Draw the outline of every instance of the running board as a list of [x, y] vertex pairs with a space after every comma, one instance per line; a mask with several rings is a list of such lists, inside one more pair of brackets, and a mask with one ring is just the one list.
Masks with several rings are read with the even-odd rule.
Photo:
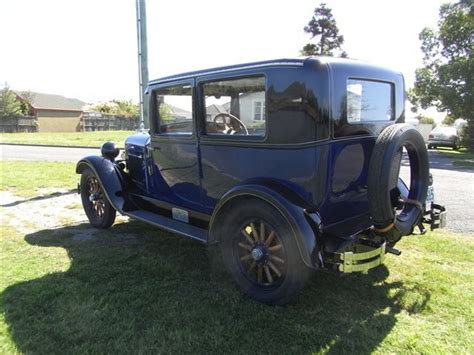
[[207, 244], [208, 238], [208, 234], [207, 230], [188, 224], [171, 219], [148, 211], [140, 210], [134, 210], [136, 211], [122, 212], [123, 214], [135, 219], [151, 224], [164, 230], [197, 240]]

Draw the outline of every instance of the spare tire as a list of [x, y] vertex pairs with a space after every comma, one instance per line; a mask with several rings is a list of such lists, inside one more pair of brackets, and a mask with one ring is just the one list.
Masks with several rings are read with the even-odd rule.
[[[368, 187], [368, 194], [369, 208], [376, 233], [385, 237], [392, 245], [399, 240], [402, 236], [411, 234], [422, 217], [427, 194], [429, 175], [429, 160], [424, 140], [420, 133], [412, 126], [405, 124], [395, 124], [384, 129], [377, 139], [369, 164]], [[395, 201], [402, 197], [397, 187], [403, 148], [407, 151], [410, 162], [410, 187], [408, 197], [405, 197], [401, 208], [394, 203], [394, 194], [396, 195]]]

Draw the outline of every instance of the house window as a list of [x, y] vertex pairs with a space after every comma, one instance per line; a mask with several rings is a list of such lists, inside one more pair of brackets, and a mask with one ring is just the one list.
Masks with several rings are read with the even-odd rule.
[[163, 88], [154, 91], [155, 107], [155, 115], [157, 118], [158, 123], [156, 133], [162, 134], [179, 135], [191, 135], [193, 131], [193, 120], [192, 97], [192, 87], [189, 85], [182, 85], [178, 86]]
[[389, 83], [364, 80], [349, 79], [347, 82], [347, 122], [354, 123], [376, 121], [386, 121], [394, 119], [393, 85]]
[[256, 77], [247, 77], [208, 82], [201, 85], [201, 89], [205, 100], [204, 104], [205, 110], [205, 127], [207, 135], [232, 136], [265, 136], [266, 128], [266, 121], [265, 102], [266, 98], [265, 83], [265, 77], [260, 76]]
[[253, 101], [253, 119], [256, 121], [260, 121], [264, 119], [265, 113], [265, 106], [264, 101]]

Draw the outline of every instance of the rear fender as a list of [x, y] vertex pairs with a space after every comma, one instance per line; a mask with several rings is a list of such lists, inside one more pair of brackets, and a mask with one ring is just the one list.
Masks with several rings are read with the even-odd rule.
[[120, 212], [124, 212], [125, 201], [123, 194], [124, 189], [123, 184], [124, 179], [117, 165], [112, 162], [111, 161], [99, 156], [87, 156], [79, 161], [76, 166], [76, 173], [81, 174], [86, 168], [90, 168], [95, 174], [104, 190], [106, 196], [108, 200], [115, 209]]
[[288, 196], [288, 191], [284, 192], [286, 196], [282, 196], [281, 192], [267, 186], [255, 184], [245, 184], [236, 186], [226, 193], [221, 199], [217, 205], [211, 218], [209, 232], [209, 241], [210, 243], [219, 241], [218, 233], [214, 232], [218, 229], [218, 224], [225, 207], [234, 202], [238, 203], [237, 200], [242, 197], [249, 197], [261, 199], [274, 207], [284, 216], [293, 232], [293, 235], [296, 240], [302, 260], [309, 267], [314, 269], [319, 267], [319, 244], [317, 241], [321, 224], [321, 219], [319, 213], [314, 209], [309, 208], [302, 203], [297, 203], [302, 199], [295, 193], [292, 197]]

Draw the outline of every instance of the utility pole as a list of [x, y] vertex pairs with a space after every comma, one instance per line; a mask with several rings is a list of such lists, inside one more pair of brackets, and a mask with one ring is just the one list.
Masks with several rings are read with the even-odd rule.
[[139, 78], [139, 93], [140, 115], [141, 122], [140, 123], [140, 130], [148, 129], [150, 124], [149, 119], [149, 101], [145, 94], [145, 90], [148, 83], [148, 73], [147, 40], [146, 8], [145, 0], [136, 0], [137, 30], [138, 56]]

